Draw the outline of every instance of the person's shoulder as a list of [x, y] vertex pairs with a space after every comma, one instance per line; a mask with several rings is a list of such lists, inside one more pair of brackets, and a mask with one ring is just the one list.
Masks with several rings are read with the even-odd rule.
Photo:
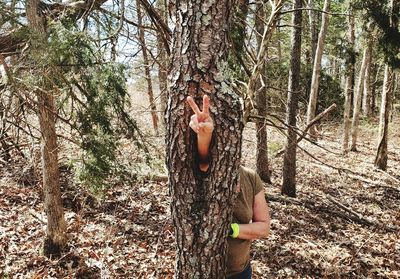
[[248, 177], [243, 180], [243, 182], [244, 184], [250, 184], [244, 187], [252, 187], [255, 195], [256, 194], [259, 193], [264, 187], [264, 185], [261, 179], [255, 170], [242, 166], [240, 166], [240, 172], [243, 177]]
[[241, 174], [242, 173], [247, 175], [254, 176], [256, 174], [255, 170], [252, 169], [241, 165], [239, 168]]

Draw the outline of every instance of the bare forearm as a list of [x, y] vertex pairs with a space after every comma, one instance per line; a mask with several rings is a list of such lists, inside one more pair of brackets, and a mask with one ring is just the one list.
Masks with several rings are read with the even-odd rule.
[[211, 141], [211, 135], [206, 135], [204, 136], [198, 136], [197, 144], [198, 146], [198, 153], [202, 161], [208, 159], [209, 153], [209, 148]]
[[237, 238], [241, 239], [252, 240], [256, 239], [265, 238], [269, 235], [270, 227], [268, 222], [252, 222], [254, 223], [246, 224], [239, 224], [239, 234]]
[[198, 136], [197, 141], [198, 153], [200, 160], [200, 169], [203, 171], [207, 171], [209, 164], [209, 147], [211, 142], [211, 138], [212, 134], [208, 135]]

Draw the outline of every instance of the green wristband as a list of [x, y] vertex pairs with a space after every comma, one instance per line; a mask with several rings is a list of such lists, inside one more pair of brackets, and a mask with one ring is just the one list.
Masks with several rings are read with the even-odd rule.
[[235, 223], [232, 223], [231, 226], [233, 232], [230, 236], [233, 238], [237, 238], [239, 234], [239, 224]]

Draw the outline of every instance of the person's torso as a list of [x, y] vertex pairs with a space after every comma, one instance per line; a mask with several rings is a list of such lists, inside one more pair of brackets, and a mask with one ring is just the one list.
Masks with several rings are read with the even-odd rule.
[[[239, 171], [240, 177], [240, 190], [235, 200], [232, 223], [247, 224], [251, 222], [253, 215], [253, 205], [255, 193], [255, 177], [252, 171], [241, 166]], [[229, 276], [242, 271], [250, 260], [250, 251], [251, 241], [248, 240], [228, 238], [228, 250], [227, 275]]]

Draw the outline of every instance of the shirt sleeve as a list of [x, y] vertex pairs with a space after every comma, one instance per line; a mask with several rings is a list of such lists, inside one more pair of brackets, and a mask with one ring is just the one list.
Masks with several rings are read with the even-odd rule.
[[260, 191], [264, 189], [264, 184], [261, 179], [259, 175], [255, 172], [254, 173], [254, 186], [253, 184], [254, 192], [254, 196], [260, 192]]

